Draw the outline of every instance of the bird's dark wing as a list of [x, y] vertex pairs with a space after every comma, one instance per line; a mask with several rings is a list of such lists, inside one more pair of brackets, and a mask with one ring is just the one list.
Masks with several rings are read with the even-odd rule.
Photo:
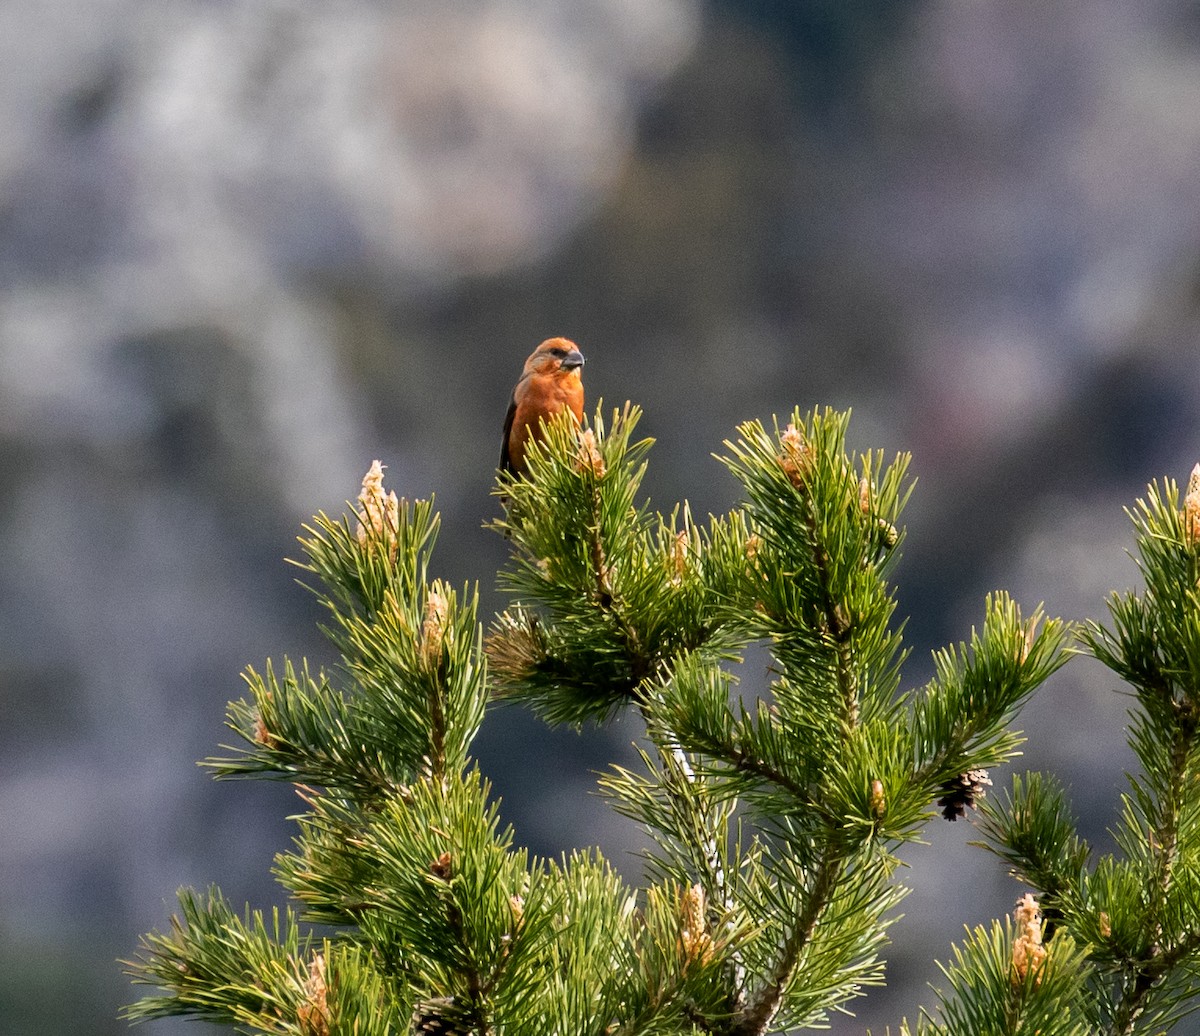
[[510, 438], [517, 408], [516, 394], [514, 393], [507, 411], [503, 429], [502, 442], [499, 463], [499, 470], [506, 472], [513, 473], [509, 450]]

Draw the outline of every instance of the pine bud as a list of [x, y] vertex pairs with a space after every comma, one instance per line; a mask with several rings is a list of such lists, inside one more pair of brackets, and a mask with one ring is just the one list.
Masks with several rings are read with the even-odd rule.
[[880, 780], [876, 779], [871, 781], [869, 802], [871, 813], [878, 819], [882, 819], [886, 813], [886, 801], [883, 784]]
[[789, 423], [786, 430], [781, 434], [780, 441], [782, 449], [778, 459], [780, 466], [793, 486], [800, 489], [804, 486], [812, 472], [815, 461], [813, 449], [807, 440], [802, 430], [796, 428], [794, 424]]
[[1031, 621], [1025, 626], [1023, 631], [1018, 633], [1016, 657], [1018, 664], [1023, 665], [1027, 660], [1031, 650], [1036, 640], [1037, 632], [1037, 619]]
[[[880, 516], [874, 516], [873, 521], [879, 540], [884, 548], [889, 550], [895, 547], [899, 541], [899, 531], [892, 523]], [[861, 514], [867, 519], [871, 521], [874, 511], [873, 497], [875, 489], [868, 478], [862, 477], [859, 482], [858, 489], [858, 503]]]
[[1111, 921], [1107, 912], [1103, 910], [1099, 912], [1098, 925], [1100, 936], [1106, 939], [1110, 937], [1112, 933]]
[[317, 952], [309, 964], [309, 976], [304, 987], [305, 1000], [297, 1010], [297, 1019], [302, 1033], [306, 1036], [328, 1036], [330, 1029], [330, 1012], [327, 1000], [326, 969], [325, 957]]
[[872, 512], [872, 488], [868, 478], [862, 477], [859, 483], [859, 505], [861, 513], [865, 516], [870, 516]]
[[892, 549], [898, 544], [900, 537], [899, 531], [892, 523], [881, 517], [876, 519], [878, 529], [879, 529], [884, 546], [888, 549]]
[[270, 732], [262, 716], [261, 711], [256, 713], [253, 729], [253, 737], [256, 742], [272, 750], [278, 748], [280, 743], [278, 738]]
[[673, 585], [680, 585], [686, 573], [687, 559], [689, 551], [690, 541], [686, 528], [677, 532], [672, 545], [672, 559], [673, 573], [670, 580]]
[[712, 939], [707, 930], [706, 911], [706, 897], [702, 886], [697, 883], [684, 891], [680, 907], [681, 930], [680, 935], [680, 947], [685, 964], [699, 963], [706, 964], [711, 960], [713, 950]]
[[358, 513], [357, 538], [359, 543], [366, 546], [373, 542], [377, 542], [386, 547], [391, 560], [395, 560], [398, 550], [397, 534], [399, 526], [399, 502], [394, 491], [385, 495], [383, 488], [383, 475], [384, 467], [377, 458], [362, 480], [362, 486], [358, 499], [362, 509]]
[[744, 550], [746, 562], [745, 575], [752, 579], [756, 578], [762, 581], [767, 581], [767, 573], [761, 570], [757, 557], [763, 549], [763, 539], [757, 534], [752, 534], [747, 538]]
[[590, 471], [595, 478], [602, 478], [606, 472], [606, 467], [604, 459], [598, 447], [593, 430], [589, 428], [583, 431], [579, 437], [579, 446], [576, 461], [576, 471]]
[[1194, 546], [1200, 543], [1200, 464], [1196, 464], [1190, 475], [1184, 499], [1183, 518], [1185, 542], [1190, 546]]
[[1014, 913], [1014, 920], [1017, 936], [1013, 943], [1011, 980], [1014, 986], [1023, 984], [1032, 973], [1035, 986], [1040, 979], [1040, 970], [1048, 954], [1042, 943], [1042, 932], [1039, 906], [1032, 894], [1026, 893], [1017, 903]]
[[[255, 742], [271, 749], [279, 748], [280, 741], [270, 730], [263, 716], [263, 711], [261, 703], [255, 713], [252, 735]], [[271, 702], [274, 698], [269, 690], [264, 693], [263, 698], [265, 702]]]
[[422, 661], [429, 671], [435, 672], [440, 666], [448, 616], [448, 605], [446, 599], [441, 592], [442, 587], [440, 581], [435, 581], [430, 587], [427, 597], [424, 620], [421, 631], [420, 649]]
[[546, 650], [536, 616], [527, 613], [506, 611], [499, 616], [484, 645], [490, 669], [504, 683], [513, 684], [527, 679], [545, 660]]

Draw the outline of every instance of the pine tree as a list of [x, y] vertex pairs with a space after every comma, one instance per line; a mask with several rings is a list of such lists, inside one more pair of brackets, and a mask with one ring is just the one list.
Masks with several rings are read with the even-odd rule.
[[942, 1003], [940, 1024], [926, 1013], [916, 1032], [968, 1036], [1027, 1033], [1119, 1035], [1165, 1033], [1187, 1013], [1200, 1007], [1200, 464], [1192, 472], [1182, 504], [1175, 482], [1152, 483], [1130, 514], [1136, 530], [1137, 558], [1145, 589], [1113, 595], [1109, 603], [1111, 625], [1089, 622], [1080, 635], [1083, 647], [1131, 687], [1136, 705], [1131, 711], [1129, 742], [1141, 768], [1129, 781], [1113, 831], [1120, 853], [1097, 856], [1079, 835], [1060, 784], [1043, 774], [1014, 775], [1008, 795], [984, 805], [982, 827], [988, 848], [1006, 862], [1017, 879], [1037, 891], [1040, 901], [1027, 893], [1018, 907], [1015, 939], [1012, 927], [976, 930], [945, 972], [951, 990]]
[[[881, 950], [903, 890], [894, 880], [896, 852], [940, 810], [951, 820], [979, 805], [991, 768], [1015, 756], [1021, 739], [1008, 725], [1023, 702], [1065, 659], [1070, 627], [993, 593], [968, 641], [935, 654], [936, 675], [924, 688], [902, 689], [904, 648], [890, 576], [902, 538], [899, 518], [910, 491], [907, 456], [847, 452], [845, 413], [794, 413], [786, 426], [745, 423], [720, 459], [744, 487], [744, 502], [729, 514], [698, 522], [685, 504], [664, 517], [639, 497], [650, 441], [633, 441], [639, 413], [629, 406], [605, 422], [556, 422], [530, 454], [528, 478], [499, 480], [505, 515], [493, 525], [512, 545], [500, 582], [513, 601], [483, 632], [473, 588], [456, 591], [429, 574], [439, 521], [430, 504], [385, 493], [376, 462], [351, 513], [336, 520], [320, 514], [302, 536], [303, 568], [328, 613], [325, 631], [343, 660], [333, 673], [290, 662], [245, 672], [249, 696], [230, 705], [228, 722], [241, 741], [231, 755], [207, 761], [217, 777], [288, 780], [305, 800], [294, 850], [278, 855], [276, 874], [298, 906], [271, 914], [234, 910], [217, 890], [184, 892], [169, 931], [148, 934], [130, 971], [135, 981], [160, 988], [126, 1010], [132, 1020], [179, 1014], [236, 1024], [249, 1032], [300, 1034], [454, 1033], [583, 1036], [684, 1033], [742, 1036], [815, 1027], [884, 977]], [[581, 849], [558, 860], [533, 859], [499, 823], [496, 801], [469, 753], [490, 696], [526, 702], [550, 723], [579, 724], [634, 709], [646, 723], [639, 768], [613, 768], [600, 781], [613, 806], [652, 835], [643, 888], [632, 888], [594, 851]], [[1196, 871], [1162, 877], [1164, 852], [1176, 858], [1195, 835], [1195, 813], [1165, 817], [1135, 795], [1129, 823], [1153, 827], [1162, 923], [1152, 945], [1128, 947], [1128, 912], [1111, 905], [1112, 944], [1155, 970], [1139, 981], [1153, 986], [1184, 957], [1175, 938]], [[1127, 888], [1124, 872], [1069, 887], [1082, 852], [1051, 808], [1031, 837], [1056, 909], [1081, 923], [1102, 889]], [[1028, 923], [1023, 989], [1057, 990], [1077, 961], [1061, 932], [1044, 948]], [[1185, 675], [1144, 643], [1125, 668], [1166, 684], [1157, 714], [1165, 724]], [[772, 653], [772, 682], [760, 699], [739, 696], [734, 662], [752, 641]], [[1142, 738], [1174, 803], [1185, 797], [1177, 740], [1158, 751], [1158, 728], [1148, 721]], [[998, 980], [1013, 988], [1010, 931], [1002, 933], [991, 957], [979, 947], [962, 950], [967, 977], [1003, 956]], [[1027, 814], [1015, 804], [992, 814], [996, 832]], [[1149, 635], [1132, 602], [1117, 621]], [[1109, 651], [1107, 634], [1090, 632], [1097, 653]]]

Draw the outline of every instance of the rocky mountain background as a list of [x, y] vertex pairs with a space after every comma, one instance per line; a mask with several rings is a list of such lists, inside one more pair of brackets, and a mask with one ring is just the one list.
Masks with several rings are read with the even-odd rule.
[[[655, 446], [646, 487], [656, 507], [719, 511], [734, 503], [734, 482], [711, 457], [739, 421], [821, 404], [853, 408], [856, 446], [912, 451], [918, 477], [897, 584], [913, 650], [908, 683], [927, 678], [929, 649], [966, 636], [993, 587], [1072, 619], [1104, 615], [1104, 593], [1136, 583], [1125, 507], [1157, 476], [1185, 480], [1200, 453], [1200, 4], [1187, 0], [1049, 5], [1031, 0], [344, 0], [6, 0], [0, 7], [0, 1031], [12, 1035], [124, 1032], [116, 1010], [135, 996], [114, 962], [168, 917], [177, 885], [219, 883], [231, 899], [268, 907], [284, 898], [268, 873], [295, 806], [290, 788], [213, 782], [193, 764], [223, 742], [223, 703], [241, 695], [240, 669], [286, 654], [328, 661], [312, 598], [294, 582], [295, 534], [314, 510], [339, 510], [376, 456], [402, 495], [436, 495], [443, 517], [438, 576], [481, 582], [487, 612], [502, 604], [493, 584], [505, 544], [480, 526], [497, 508], [489, 494], [507, 395], [526, 353], [551, 333], [574, 337], [587, 356], [588, 405], [639, 402]], [[507, 708], [493, 712], [476, 747], [520, 839], [541, 854], [593, 843], [636, 878], [638, 835], [591, 794], [596, 769], [628, 755], [634, 722], [574, 735]], [[889, 982], [832, 1029], [857, 1034], [915, 1015], [961, 927], [1004, 915], [1022, 890], [970, 842], [971, 826], [937, 822], [901, 877], [914, 887], [890, 952]], [[1099, 848], [1132, 757], [1123, 743], [1126, 701], [1098, 666], [1078, 658], [1023, 713], [1028, 766], [1059, 771]], [[158, 1024], [155, 1033], [219, 1031], [199, 1024]], [[745, 686], [761, 680], [765, 661], [749, 661]]]

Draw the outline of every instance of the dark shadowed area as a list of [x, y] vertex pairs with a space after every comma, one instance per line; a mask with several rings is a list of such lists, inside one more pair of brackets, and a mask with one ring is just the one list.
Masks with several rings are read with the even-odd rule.
[[[735, 482], [711, 457], [740, 421], [822, 404], [852, 408], [854, 445], [913, 451], [917, 484], [897, 583], [912, 656], [905, 682], [925, 681], [930, 649], [968, 635], [993, 587], [1070, 619], [1103, 616], [1105, 592], [1136, 583], [1124, 507], [1163, 474], [1184, 482], [1200, 452], [1200, 7], [1194, 0], [1046, 4], [1032, 0], [492, 0], [225, 0], [5, 0], [0, 15], [0, 1033], [125, 1032], [116, 1011], [135, 996], [115, 964], [147, 929], [165, 925], [179, 885], [217, 883], [234, 902], [280, 904], [271, 857], [289, 844], [289, 787], [213, 782], [193, 763], [218, 751], [225, 701], [241, 695], [240, 670], [288, 655], [328, 662], [315, 605], [287, 564], [301, 521], [354, 497], [372, 458], [385, 462], [389, 486], [407, 497], [435, 494], [444, 519], [436, 575], [481, 584], [485, 617], [502, 604], [493, 579], [506, 545], [481, 525], [499, 506], [489, 495], [509, 391], [529, 350], [550, 334], [572, 337], [587, 356], [588, 409], [633, 400], [647, 411], [640, 430], [656, 439], [646, 486], [655, 507], [719, 511], [734, 503]], [[491, 713], [476, 748], [520, 840], [543, 855], [594, 843], [635, 879], [640, 835], [593, 795], [595, 771], [630, 756], [633, 717], [580, 734], [551, 730], [511, 706]], [[937, 820], [899, 877], [914, 889], [893, 932], [888, 989], [874, 991], [832, 1030], [855, 1034], [914, 1018], [961, 928], [1007, 914], [1022, 891], [972, 840], [971, 825]], [[1125, 700], [1096, 663], [1075, 659], [1022, 714], [1028, 766], [1060, 772], [1098, 849], [1123, 787]], [[217, 1032], [200, 1024], [160, 1023], [147, 1033]], [[746, 663], [746, 688], [761, 686], [765, 660]]]

